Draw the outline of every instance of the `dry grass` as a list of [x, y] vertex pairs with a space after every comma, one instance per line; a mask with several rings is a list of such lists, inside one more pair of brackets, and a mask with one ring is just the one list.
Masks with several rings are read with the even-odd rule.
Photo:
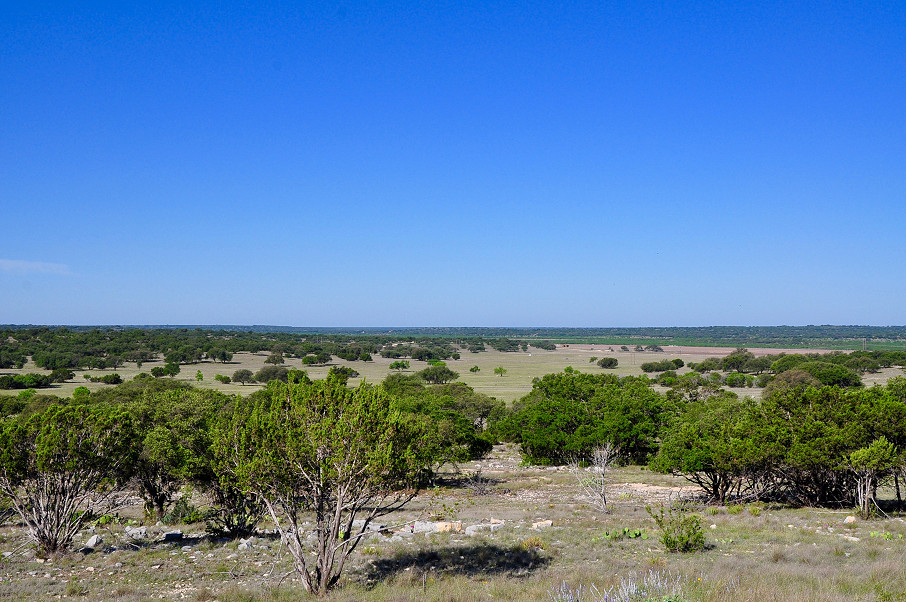
[[[465, 486], [468, 480], [448, 472], [440, 489], [424, 493], [393, 522], [409, 522], [445, 506], [448, 517], [468, 525], [504, 521], [501, 529], [470, 538], [462, 533], [417, 534], [394, 538], [376, 535], [362, 545], [340, 587], [327, 598], [337, 601], [370, 600], [546, 600], [551, 589], [564, 582], [573, 587], [595, 585], [603, 592], [628, 576], [655, 569], [681, 577], [684, 601], [770, 600], [903, 600], [906, 589], [906, 524], [900, 518], [844, 525], [845, 511], [761, 506], [757, 517], [748, 509], [731, 515], [725, 508], [702, 513], [708, 550], [690, 555], [668, 554], [661, 548], [653, 522], [643, 506], [668, 501], [691, 491], [678, 479], [630, 466], [613, 470], [614, 492], [609, 515], [601, 514], [588, 506], [569, 471], [521, 466], [516, 449], [501, 445], [488, 459], [461, 467], [466, 475], [479, 469], [491, 481], [482, 496]], [[70, 555], [42, 562], [35, 558], [21, 528], [10, 524], [0, 529], [0, 550], [17, 552], [0, 562], [0, 599], [168, 600], [277, 601], [304, 598], [298, 579], [279, 579], [292, 567], [276, 540], [261, 537], [252, 551], [238, 552], [236, 543], [193, 538], [175, 545], [156, 543], [136, 549], [123, 545], [122, 527], [116, 524], [97, 529], [106, 542], [119, 550]], [[605, 540], [602, 533], [623, 528], [644, 529], [650, 538]], [[200, 533], [201, 525], [182, 527], [187, 534]], [[551, 527], [532, 528], [534, 523], [551, 520]]]
[[[459, 380], [471, 386], [477, 391], [510, 403], [531, 391], [533, 378], [560, 371], [568, 366], [585, 373], [611, 373], [621, 376], [642, 374], [641, 363], [655, 360], [681, 358], [685, 363], [700, 362], [709, 357], [721, 357], [734, 350], [730, 348], [681, 347], [664, 346], [664, 353], [620, 351], [620, 346], [582, 344], [556, 348], [553, 352], [530, 347], [528, 352], [502, 353], [489, 348], [487, 352], [473, 353], [463, 350], [461, 360], [447, 360], [448, 367], [460, 374]], [[235, 353], [232, 362], [225, 364], [206, 361], [193, 365], [183, 365], [177, 379], [200, 387], [217, 389], [230, 394], [247, 394], [262, 385], [221, 384], [213, 379], [216, 374], [231, 376], [237, 369], [248, 369], [255, 373], [263, 367], [269, 352], [255, 353]], [[324, 378], [332, 365], [350, 366], [362, 375], [349, 381], [354, 385], [364, 379], [372, 383], [381, 382], [391, 371], [389, 367], [394, 360], [375, 355], [373, 362], [349, 362], [335, 358], [326, 366], [303, 366], [300, 359], [287, 359], [283, 366], [306, 370], [312, 379]], [[115, 370], [79, 370], [74, 380], [40, 391], [44, 393], [68, 397], [77, 386], [86, 386], [93, 391], [109, 385], [88, 382], [83, 375], [98, 376], [116, 372], [128, 381], [141, 372], [150, 372], [152, 367], [164, 365], [162, 361], [146, 362], [140, 370], [131, 362]], [[903, 371], [897, 367], [862, 376], [866, 385], [883, 383], [895, 376], [902, 376]], [[620, 365], [614, 370], [604, 370], [589, 361], [592, 357], [616, 357]], [[761, 388], [729, 388], [741, 396], [760, 397]], [[8, 373], [47, 372], [30, 362], [21, 370], [3, 370]], [[407, 373], [415, 372], [427, 366], [424, 362], [410, 360], [411, 368]], [[750, 349], [757, 355], [780, 353], [781, 349]], [[494, 375], [494, 368], [500, 366], [508, 370], [504, 376]], [[195, 381], [196, 371], [201, 371], [203, 380]], [[800, 353], [825, 350], [784, 350]], [[468, 370], [477, 364], [479, 372], [473, 373]], [[688, 368], [682, 368], [679, 373], [689, 372]]]
[[[635, 467], [619, 467], [610, 474], [610, 514], [602, 514], [589, 506], [568, 469], [522, 467], [514, 447], [498, 447], [486, 460], [461, 466], [462, 472], [443, 474], [437, 490], [426, 492], [393, 521], [400, 523], [443, 511], [447, 519], [462, 520], [465, 525], [503, 521], [501, 529], [472, 538], [461, 534], [414, 535], [397, 540], [377, 535], [362, 545], [340, 588], [328, 597], [338, 601], [369, 600], [546, 600], [551, 589], [564, 582], [574, 587], [595, 584], [602, 592], [630, 574], [654, 568], [683, 577], [683, 601], [778, 600], [803, 601], [906, 600], [906, 525], [901, 518], [843, 526], [846, 511], [750, 506], [738, 512], [720, 508], [702, 513], [709, 550], [693, 555], [667, 554], [660, 548], [654, 523], [644, 509], [647, 504], [667, 503], [694, 491], [685, 480]], [[183, 531], [200, 536], [179, 544], [150, 544], [137, 549], [127, 546], [119, 524], [98, 529], [107, 544], [120, 549], [85, 555], [77, 553], [43, 562], [36, 558], [20, 526], [0, 526], [0, 552], [14, 552], [0, 561], [0, 599], [168, 600], [274, 601], [303, 599], [299, 580], [284, 577], [292, 566], [276, 541], [264, 539], [252, 551], [237, 551], [237, 542], [216, 542], [201, 538], [202, 525], [184, 526]], [[607, 346], [587, 345], [526, 353], [469, 353], [447, 364], [477, 390], [511, 402], [530, 390], [532, 378], [570, 366], [583, 372], [602, 373], [588, 358], [612, 355]], [[179, 379], [231, 393], [249, 394], [259, 385], [221, 385], [212, 379], [215, 374], [231, 375], [237, 368], [260, 369], [267, 355], [238, 353], [231, 364], [204, 363], [183, 367]], [[335, 361], [353, 367], [370, 383], [384, 379], [392, 360], [376, 357], [372, 363]], [[639, 365], [655, 354], [614, 352], [621, 363], [615, 374], [641, 374]], [[650, 539], [603, 540], [605, 530], [644, 528]], [[657, 358], [681, 357], [687, 363], [720, 354], [714, 349], [677, 352], [668, 349]], [[45, 392], [67, 396], [79, 385], [97, 389], [106, 385], [85, 383], [81, 375], [112, 371], [79, 371], [77, 380]], [[464, 476], [479, 471], [488, 481], [476, 489]], [[126, 380], [138, 373], [133, 363], [117, 370]], [[312, 378], [324, 377], [329, 367], [306, 368]], [[880, 381], [902, 373], [899, 369], [873, 376]], [[532, 524], [551, 519], [552, 527], [533, 529]], [[496, 365], [508, 369], [503, 378], [492, 373]], [[136, 521], [142, 516], [138, 506], [128, 515]], [[287, 366], [301, 368], [300, 360], [287, 360]], [[195, 370], [201, 370], [204, 381], [195, 382]], [[482, 368], [477, 374], [468, 372], [473, 364]], [[891, 499], [894, 492], [883, 490], [878, 493]], [[23, 372], [37, 371], [31, 364]], [[158, 363], [144, 364], [146, 371]], [[413, 362], [413, 371], [424, 365]]]

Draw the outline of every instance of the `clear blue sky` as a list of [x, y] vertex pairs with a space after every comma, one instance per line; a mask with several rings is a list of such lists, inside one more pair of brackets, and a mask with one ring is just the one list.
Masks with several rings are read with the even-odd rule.
[[609, 326], [906, 324], [906, 2], [577, 2], [262, 3], [2, 3], [0, 24], [0, 323], [79, 324], [265, 324], [307, 326]]

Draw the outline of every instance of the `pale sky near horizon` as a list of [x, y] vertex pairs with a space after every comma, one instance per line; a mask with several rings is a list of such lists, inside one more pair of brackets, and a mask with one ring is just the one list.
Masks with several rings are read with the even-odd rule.
[[0, 21], [0, 324], [264, 324], [303, 326], [681, 326], [702, 325], [906, 324], [904, 238], [906, 222], [906, 2], [884, 2], [272, 3], [2, 3]]

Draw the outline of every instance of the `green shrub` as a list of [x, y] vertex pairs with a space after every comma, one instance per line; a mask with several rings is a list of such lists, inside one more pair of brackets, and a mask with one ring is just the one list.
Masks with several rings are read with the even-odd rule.
[[678, 367], [671, 361], [667, 359], [662, 361], [654, 362], [646, 362], [641, 365], [641, 369], [646, 373], [655, 372], [661, 372], [670, 370], [674, 370]]
[[163, 516], [162, 522], [167, 525], [186, 524], [191, 524], [201, 522], [208, 518], [207, 514], [191, 503], [188, 496], [184, 495], [174, 503], [170, 511]]
[[662, 506], [655, 511], [649, 506], [645, 509], [654, 520], [661, 532], [661, 541], [668, 552], [694, 552], [704, 549], [705, 540], [701, 517], [691, 512], [688, 506], [682, 505], [675, 507], [671, 507], [666, 509]]

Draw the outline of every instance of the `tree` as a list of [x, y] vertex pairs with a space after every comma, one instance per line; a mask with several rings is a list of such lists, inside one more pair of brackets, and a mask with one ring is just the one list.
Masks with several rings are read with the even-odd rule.
[[200, 382], [204, 380], [203, 374], [202, 374], [201, 370], [198, 370], [196, 371], [195, 380]]
[[232, 380], [238, 382], [243, 385], [249, 382], [255, 382], [254, 376], [251, 370], [245, 369], [236, 370], [232, 376]]
[[433, 384], [442, 384], [456, 379], [460, 376], [457, 372], [453, 371], [445, 366], [429, 366], [415, 374], [426, 382]]
[[616, 358], [612, 358], [606, 357], [608, 358], [602, 358], [597, 361], [597, 365], [602, 368], [608, 369], [612, 369], [618, 367], [618, 361]]
[[[570, 469], [582, 489], [584, 495], [596, 509], [604, 513], [608, 512], [606, 492], [607, 487], [606, 474], [608, 470], [619, 458], [619, 449], [610, 442], [606, 442], [602, 445], [595, 447], [592, 451], [591, 460], [585, 470], [580, 461], [576, 460], [570, 463]], [[591, 472], [590, 477], [585, 473]]]
[[359, 376], [359, 373], [354, 369], [347, 366], [332, 366], [328, 372], [327, 379], [333, 379], [345, 385], [350, 378], [355, 378]]
[[392, 370], [402, 371], [403, 370], [408, 370], [410, 366], [409, 360], [399, 360], [391, 363], [389, 367]]
[[861, 378], [856, 373], [842, 365], [819, 361], [812, 361], [797, 365], [795, 370], [800, 370], [808, 373], [815, 377], [824, 385], [833, 385], [846, 387], [862, 385]]
[[662, 361], [652, 362], [646, 362], [641, 364], [641, 368], [645, 373], [656, 372], [661, 372], [671, 370], [675, 370], [677, 367], [672, 360], [663, 360]]
[[472, 373], [476, 373], [480, 372], [480, 367], [476, 365], [474, 365], [468, 370]]
[[214, 348], [207, 352], [207, 358], [215, 361], [219, 361], [225, 363], [231, 361], [233, 354], [221, 348]]
[[284, 382], [288, 382], [288, 376], [289, 370], [285, 367], [272, 365], [270, 366], [264, 366], [254, 374], [254, 380], [261, 383], [266, 383], [272, 380], [280, 380]]
[[218, 374], [213, 378], [217, 381], [222, 383], [223, 384], [228, 384], [231, 382], [231, 378], [228, 376]]
[[[260, 497], [288, 549], [307, 592], [322, 596], [337, 584], [347, 560], [376, 519], [404, 506], [413, 498], [433, 459], [424, 453], [422, 423], [394, 410], [391, 399], [383, 389], [363, 385], [351, 390], [336, 382], [318, 381], [310, 383], [270, 383], [264, 393], [238, 405], [231, 419], [217, 433], [213, 450], [239, 487]], [[307, 521], [314, 521], [314, 527], [307, 527]]]
[[505, 375], [507, 373], [507, 369], [506, 369], [501, 366], [499, 366], [494, 369], [494, 373], [499, 376], [501, 377]]
[[265, 360], [265, 363], [274, 365], [283, 364], [285, 361], [283, 355], [280, 353], [275, 352], [270, 354]]
[[168, 376], [173, 377], [180, 373], [180, 367], [178, 363], [174, 362], [168, 362], [164, 368], [164, 374]]
[[675, 417], [663, 432], [660, 448], [651, 465], [656, 471], [681, 473], [686, 479], [702, 488], [711, 500], [724, 504], [728, 494], [734, 487], [738, 487], [744, 471], [741, 461], [740, 444], [746, 433], [740, 425], [746, 405], [731, 395], [709, 397], [708, 401], [687, 403], [681, 413]]
[[216, 391], [181, 388], [161, 391], [148, 390], [126, 406], [141, 437], [139, 454], [135, 464], [134, 484], [145, 503], [145, 512], [156, 520], [162, 519], [174, 496], [184, 484], [191, 481], [206, 484], [213, 479], [207, 452], [210, 445], [210, 425], [219, 410], [227, 404], [229, 398]]
[[869, 445], [851, 453], [848, 460], [850, 468], [857, 478], [857, 502], [861, 516], [864, 520], [870, 518], [875, 505], [874, 492], [877, 486], [879, 476], [901, 463], [894, 445], [882, 436]]
[[45, 554], [57, 554], [69, 548], [75, 535], [96, 515], [106, 513], [120, 501], [114, 495], [120, 491], [133, 466], [137, 447], [137, 437], [129, 415], [121, 410], [91, 407], [83, 405], [53, 406], [25, 422], [7, 422], [0, 429], [0, 492], [6, 496], [26, 526], [31, 536]]
[[321, 365], [325, 364], [329, 362], [331, 358], [330, 354], [323, 352], [318, 352], [320, 353], [306, 355], [306, 356], [302, 358], [302, 363], [305, 365]]
[[723, 358], [721, 364], [723, 370], [728, 372], [733, 371], [743, 371], [747, 363], [755, 359], [755, 355], [746, 349], [740, 347]]
[[577, 458], [589, 460], [594, 448], [609, 441], [621, 448], [625, 457], [631, 462], [645, 462], [656, 447], [662, 412], [663, 400], [661, 395], [652, 390], [647, 379], [628, 377], [621, 379], [611, 374], [585, 374], [577, 372], [549, 374], [534, 382], [532, 392], [514, 404], [514, 414], [500, 427], [501, 435], [519, 444], [525, 461], [538, 464], [563, 464]]
[[59, 368], [52, 371], [50, 378], [51, 382], [61, 383], [71, 379], [75, 378], [75, 373], [71, 370], [64, 368]]

